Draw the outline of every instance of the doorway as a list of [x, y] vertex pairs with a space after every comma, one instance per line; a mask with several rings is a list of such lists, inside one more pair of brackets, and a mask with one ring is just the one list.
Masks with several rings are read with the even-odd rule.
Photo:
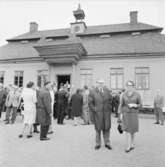
[[70, 80], [71, 76], [69, 75], [57, 75], [57, 86], [59, 91], [60, 85], [61, 83], [66, 84], [68, 81], [68, 84], [70, 84]]

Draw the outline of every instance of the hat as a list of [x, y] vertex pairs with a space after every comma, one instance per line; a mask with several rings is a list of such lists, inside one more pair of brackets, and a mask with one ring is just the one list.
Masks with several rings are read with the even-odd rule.
[[95, 82], [99, 83], [104, 83], [106, 82], [102, 79], [100, 79]]

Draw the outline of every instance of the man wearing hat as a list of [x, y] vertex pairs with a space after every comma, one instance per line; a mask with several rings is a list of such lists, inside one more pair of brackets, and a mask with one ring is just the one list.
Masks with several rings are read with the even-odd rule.
[[51, 83], [49, 82], [47, 82], [43, 85], [46, 86], [42, 89], [38, 90], [37, 99], [37, 115], [36, 122], [40, 124], [41, 125], [40, 128], [40, 140], [49, 140], [49, 138], [47, 138], [47, 134], [49, 129], [49, 125], [51, 124], [51, 115], [52, 111], [51, 100], [50, 92], [49, 92], [51, 88]]
[[101, 133], [102, 131], [103, 135], [105, 146], [105, 147], [110, 150], [113, 148], [110, 146], [110, 142], [109, 137], [110, 137], [111, 119], [112, 101], [112, 96], [109, 90], [104, 85], [104, 80], [101, 79], [97, 81], [97, 87], [90, 91], [89, 98], [89, 107], [90, 111], [93, 115], [93, 119], [95, 127], [96, 135], [96, 142], [95, 149], [98, 150], [101, 146]]

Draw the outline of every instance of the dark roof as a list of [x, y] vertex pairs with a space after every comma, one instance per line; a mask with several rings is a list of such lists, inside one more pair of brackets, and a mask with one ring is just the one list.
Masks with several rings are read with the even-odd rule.
[[144, 53], [165, 53], [165, 35], [157, 33], [145, 33], [147, 34], [143, 34], [135, 36], [131, 35], [122, 36], [117, 36], [106, 38], [97, 38], [93, 39], [93, 40], [89, 38], [82, 40], [84, 47], [87, 50], [88, 54], [88, 55], [103, 54], [111, 54], [109, 55], [118, 54], [130, 54], [139, 53], [139, 54]]
[[0, 60], [11, 59], [19, 59], [23, 58], [38, 57], [38, 52], [33, 48], [33, 44], [32, 43], [24, 44], [18, 43], [20, 44], [16, 43], [10, 43], [6, 45], [0, 47]]
[[[130, 34], [131, 35], [116, 35], [106, 38], [95, 37], [87, 38], [82, 38], [80, 39], [83, 45], [87, 52], [87, 55], [104, 55], [102, 54], [113, 55], [115, 58], [115, 54], [131, 54], [129, 55], [136, 53], [161, 53], [165, 54], [165, 35], [158, 33], [144, 33], [146, 34], [142, 34], [134, 36]], [[10, 59], [23, 58], [39, 57], [39, 56], [38, 52], [32, 47], [39, 45], [39, 46], [46, 45], [54, 45], [61, 44], [66, 42], [66, 40], [53, 40], [55, 41], [51, 41], [35, 42], [30, 42], [26, 44], [22, 44], [21, 42], [12, 42], [4, 46], [0, 47], [0, 60]]]
[[[80, 34], [81, 35], [88, 35], [97, 34], [114, 33], [130, 32], [143, 31], [161, 31], [162, 29], [161, 27], [153, 26], [148, 24], [140, 23], [134, 24], [126, 23], [122, 23], [124, 24], [120, 24], [102, 25], [92, 26], [88, 26], [84, 33]], [[70, 35], [70, 28], [67, 28], [63, 29], [49, 30], [33, 32], [28, 32], [26, 33], [15, 37], [7, 40], [8, 41], [24, 40], [33, 39], [38, 39], [44, 37], [66, 37]]]

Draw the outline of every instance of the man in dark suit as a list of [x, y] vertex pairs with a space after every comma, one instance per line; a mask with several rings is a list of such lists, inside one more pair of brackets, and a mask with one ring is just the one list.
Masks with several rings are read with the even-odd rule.
[[98, 150], [101, 146], [101, 133], [102, 131], [103, 135], [105, 146], [105, 147], [110, 150], [113, 148], [110, 146], [110, 142], [109, 138], [110, 136], [111, 120], [112, 102], [112, 96], [110, 92], [104, 85], [104, 81], [102, 80], [98, 80], [97, 83], [97, 87], [90, 91], [89, 98], [89, 108], [91, 112], [93, 115], [93, 119], [95, 127], [96, 133], [96, 144], [95, 149]]
[[52, 111], [51, 102], [51, 98], [49, 90], [51, 89], [51, 83], [49, 82], [47, 82], [43, 85], [45, 86], [44, 88], [39, 90], [38, 92], [37, 99], [37, 117], [36, 122], [40, 124], [41, 125], [40, 128], [40, 140], [49, 140], [49, 138], [47, 138], [47, 134], [49, 129], [49, 125], [51, 124], [51, 115]]
[[59, 124], [63, 124], [63, 121], [66, 113], [67, 103], [67, 91], [66, 91], [63, 83], [61, 83], [60, 85], [60, 89], [56, 92], [55, 98], [56, 96], [57, 106], [57, 123]]

